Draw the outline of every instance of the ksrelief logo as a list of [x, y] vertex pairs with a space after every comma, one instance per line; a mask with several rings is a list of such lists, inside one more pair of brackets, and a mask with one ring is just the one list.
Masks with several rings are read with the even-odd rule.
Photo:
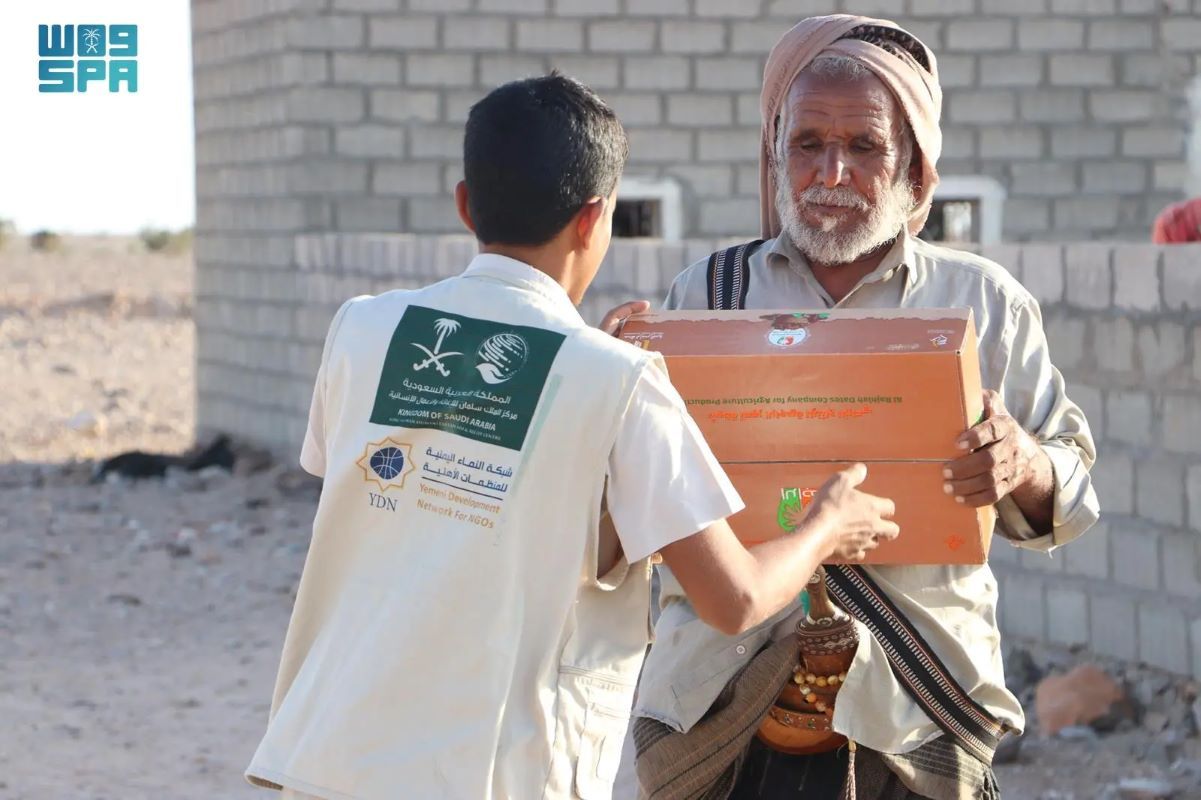
[[501, 384], [510, 380], [525, 364], [529, 354], [528, 343], [520, 336], [509, 331], [491, 336], [483, 342], [476, 353], [480, 363], [475, 367], [485, 382], [492, 385]]
[[138, 92], [138, 30], [136, 25], [120, 24], [46, 25], [38, 25], [39, 61], [39, 93], [86, 93], [91, 83], [107, 84], [109, 93], [120, 93], [124, 85], [126, 93]]

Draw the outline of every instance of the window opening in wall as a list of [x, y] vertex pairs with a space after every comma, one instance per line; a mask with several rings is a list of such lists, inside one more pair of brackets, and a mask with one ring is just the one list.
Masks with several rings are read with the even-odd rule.
[[1003, 211], [1006, 194], [1005, 190], [997, 180], [984, 176], [950, 176], [942, 179], [936, 190], [929, 217], [925, 227], [919, 235], [923, 240], [951, 244], [992, 244], [1000, 241], [1002, 234]]
[[636, 237], [656, 238], [666, 241], [677, 241], [681, 238], [683, 225], [681, 190], [676, 180], [628, 176], [622, 178], [619, 187], [613, 222], [613, 237], [631, 238]]
[[618, 199], [616, 205], [613, 218], [613, 236], [625, 238], [638, 237], [660, 237], [662, 228], [660, 217], [660, 202], [656, 200], [628, 200]]

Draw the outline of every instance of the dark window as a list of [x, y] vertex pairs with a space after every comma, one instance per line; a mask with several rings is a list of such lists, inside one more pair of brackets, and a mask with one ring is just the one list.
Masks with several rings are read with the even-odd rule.
[[613, 220], [613, 236], [626, 238], [645, 237], [658, 237], [662, 235], [662, 227], [660, 217], [660, 202], [655, 200], [619, 199], [616, 204]]
[[927, 241], [960, 244], [980, 242], [980, 224], [979, 201], [955, 199], [934, 200], [932, 205], [930, 215], [919, 237]]

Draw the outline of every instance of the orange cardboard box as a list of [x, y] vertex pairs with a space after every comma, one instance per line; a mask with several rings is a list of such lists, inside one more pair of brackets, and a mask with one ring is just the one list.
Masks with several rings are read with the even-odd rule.
[[632, 316], [621, 329], [620, 338], [664, 355], [672, 381], [748, 508], [731, 518], [731, 526], [748, 544], [769, 539], [788, 531], [788, 520], [834, 472], [856, 461], [869, 466], [864, 490], [895, 500], [901, 536], [869, 553], [864, 564], [969, 564], [986, 562], [995, 513], [991, 507], [977, 510], [957, 503], [943, 491], [943, 464], [962, 455], [954, 446], [955, 438], [982, 417], [983, 407], [975, 328], [970, 309], [890, 309], [831, 311], [657, 312]]

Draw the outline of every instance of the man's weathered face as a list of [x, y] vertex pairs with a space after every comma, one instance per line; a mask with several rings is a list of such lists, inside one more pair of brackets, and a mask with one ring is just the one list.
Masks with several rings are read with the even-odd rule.
[[782, 223], [799, 249], [810, 259], [826, 265], [849, 263], [895, 238], [905, 224], [915, 202], [909, 179], [909, 156], [912, 152], [899, 104], [880, 79], [870, 73], [853, 79], [802, 72], [791, 86], [781, 122], [782, 138], [776, 153], [777, 207]]

